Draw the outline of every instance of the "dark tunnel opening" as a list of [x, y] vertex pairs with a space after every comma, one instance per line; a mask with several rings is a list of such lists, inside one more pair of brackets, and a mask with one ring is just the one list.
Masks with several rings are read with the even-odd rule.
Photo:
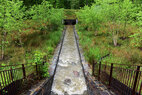
[[63, 24], [66, 25], [76, 25], [77, 24], [77, 20], [75, 19], [64, 19]]

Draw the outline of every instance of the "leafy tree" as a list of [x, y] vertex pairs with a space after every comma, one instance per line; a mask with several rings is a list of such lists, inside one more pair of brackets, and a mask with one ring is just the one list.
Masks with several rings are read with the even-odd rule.
[[54, 28], [58, 29], [59, 26], [61, 26], [61, 22], [64, 16], [63, 15], [63, 9], [54, 9], [52, 5], [47, 1], [44, 1], [40, 4], [42, 5], [35, 5], [31, 8], [30, 9], [28, 12], [29, 16], [30, 14], [32, 18], [34, 21], [37, 21], [40, 27], [38, 28], [43, 29], [49, 29], [47, 28], [54, 29], [52, 28], [54, 25]]
[[24, 14], [22, 9], [21, 7], [23, 6], [23, 2], [22, 1], [18, 1], [18, 0], [17, 1], [1, 0], [0, 3], [0, 21], [1, 37], [2, 35], [1, 40], [1, 57], [3, 60], [4, 56], [5, 53], [4, 52], [6, 47], [8, 43], [8, 34], [9, 36], [12, 32], [12, 31], [16, 30], [20, 30], [20, 29], [22, 26], [23, 18]]
[[120, 10], [121, 8], [120, 15], [120, 19], [119, 20], [124, 23], [123, 36], [124, 38], [125, 36], [126, 32], [125, 34], [126, 30], [126, 27], [128, 22], [131, 18], [131, 14], [133, 13], [133, 8], [134, 6], [130, 0], [124, 0], [120, 5]]
[[[133, 3], [129, 0], [95, 0], [95, 2], [91, 7], [85, 6], [85, 7], [80, 10], [82, 11], [77, 12], [77, 16], [80, 21], [80, 24], [85, 28], [83, 29], [93, 30], [97, 35], [97, 30], [99, 30], [99, 29], [102, 24], [103, 23], [108, 22], [109, 28], [110, 26], [109, 33], [112, 37], [114, 45], [115, 46], [117, 46], [117, 43], [120, 35], [121, 37], [121, 34], [124, 39], [130, 35], [128, 31], [126, 31], [127, 25], [127, 24], [131, 24], [135, 23], [136, 25], [141, 26], [141, 20], [142, 22], [141, 16], [142, 18], [141, 11], [141, 5], [137, 5]], [[123, 25], [123, 29], [122, 27]]]
[[73, 0], [69, 1], [71, 2], [71, 9], [75, 9], [79, 8], [79, 0]]
[[102, 21], [105, 21], [101, 12], [102, 12], [102, 11], [101, 7], [93, 5], [92, 7], [85, 6], [82, 10], [76, 13], [78, 18], [79, 18], [80, 23], [82, 24], [84, 28], [88, 30], [92, 30], [96, 32], [94, 33], [97, 34], [97, 30], [98, 30], [100, 26]]

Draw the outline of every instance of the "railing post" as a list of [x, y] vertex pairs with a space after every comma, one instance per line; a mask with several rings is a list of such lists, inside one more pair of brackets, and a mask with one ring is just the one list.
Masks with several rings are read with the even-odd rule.
[[92, 76], [96, 76], [94, 74], [94, 70], [95, 66], [94, 59], [92, 62]]
[[100, 81], [100, 77], [101, 71], [101, 61], [99, 64], [99, 68], [98, 77], [98, 81]]
[[113, 63], [111, 63], [111, 66], [109, 79], [109, 90], [111, 87], [112, 76], [113, 70]]
[[10, 77], [13, 83], [13, 77], [12, 68], [11, 66], [10, 73]]
[[24, 64], [22, 64], [23, 76], [24, 79], [26, 79], [26, 73]]
[[132, 95], [135, 95], [136, 86], [138, 81], [138, 77], [140, 68], [140, 66], [137, 66], [136, 74], [133, 87]]
[[45, 62], [45, 61], [43, 61], [42, 63], [44, 66]]
[[106, 63], [105, 66], [104, 70], [106, 73]]
[[36, 65], [36, 74], [38, 77], [38, 68], [37, 63], [35, 63]]
[[142, 87], [142, 81], [141, 84], [139, 92], [139, 95], [141, 95]]

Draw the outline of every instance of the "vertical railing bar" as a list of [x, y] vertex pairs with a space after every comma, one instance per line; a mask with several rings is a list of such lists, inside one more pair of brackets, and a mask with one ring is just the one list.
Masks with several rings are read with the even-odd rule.
[[133, 85], [133, 81], [134, 71], [131, 71], [131, 89]]
[[12, 95], [14, 95], [14, 92], [12, 90], [14, 90], [12, 89], [16, 87], [14, 87], [13, 76], [14, 78], [13, 71], [15, 71], [11, 68], [13, 67], [11, 67], [10, 71], [9, 71], [11, 79], [9, 79], [13, 82], [11, 82], [12, 84], [12, 88], [11, 88]]
[[136, 75], [136, 71], [134, 71], [133, 82], [132, 83], [132, 87], [133, 87], [135, 80]]
[[[123, 71], [124, 75], [124, 80], [123, 84], [126, 85], [127, 78], [126, 80], [127, 76], [127, 69], [124, 69], [124, 73]], [[126, 89], [122, 92], [124, 92], [124, 95], [126, 95], [127, 94]]]
[[132, 71], [128, 70], [129, 74], [128, 77], [128, 81], [127, 84], [129, 88], [130, 86], [130, 80], [131, 72]]
[[17, 90], [18, 85], [17, 87], [17, 82], [16, 82], [19, 78], [18, 75], [18, 71], [16, 71], [20, 69], [18, 69], [16, 70], [15, 68], [15, 81], [15, 85], [14, 85]]
[[[121, 83], [121, 79], [123, 75], [122, 73], [122, 69], [121, 68], [117, 66], [118, 67], [116, 67], [119, 74], [118, 77], [118, 79]], [[122, 85], [120, 83], [119, 89], [123, 88], [122, 87]], [[121, 93], [123, 93], [121, 89], [120, 92]]]
[[15, 80], [15, 69], [13, 69], [13, 74], [14, 72], [13, 77], [13, 83]]
[[17, 74], [17, 70], [14, 70], [14, 80], [16, 81], [18, 79]]
[[8, 72], [9, 76], [9, 80], [11, 84], [13, 81], [12, 79], [11, 81], [11, 73], [12, 67]]
[[35, 63], [36, 65], [36, 74], [38, 77], [38, 68], [37, 63]]
[[132, 71], [132, 75], [131, 84], [131, 90], [132, 88], [131, 93], [131, 95], [133, 91], [134, 79], [136, 72], [134, 71], [136, 70]]
[[125, 92], [127, 95], [129, 88], [128, 84], [129, 80], [129, 71], [130, 70], [126, 69], [126, 79], [125, 84], [127, 87]]
[[124, 84], [127, 85], [127, 82], [128, 78], [127, 80], [128, 76], [128, 69], [126, 69], [125, 72], [125, 80]]
[[[126, 69], [122, 68], [121, 67], [123, 75], [122, 79], [122, 83], [125, 84], [124, 81], [125, 83], [125, 70]], [[122, 94], [125, 95], [125, 91], [123, 90], [122, 89]]]
[[100, 77], [101, 71], [101, 61], [99, 64], [99, 68], [98, 77], [98, 81], [100, 81]]
[[6, 80], [8, 85], [10, 84], [9, 81], [9, 75], [6, 73], [10, 70], [6, 70], [8, 71], [5, 71]]
[[132, 94], [133, 95], [135, 95], [136, 87], [138, 79], [139, 72], [140, 68], [140, 66], [137, 66], [136, 75], [134, 81], [133, 89]]
[[[119, 89], [121, 85], [117, 85], [117, 83], [114, 84], [116, 85], [114, 85], [117, 90], [119, 90]], [[118, 71], [119, 74], [118, 67], [116, 65], [114, 73], [116, 71]], [[119, 80], [119, 77], [117, 76], [116, 75], [116, 79]]]
[[[125, 86], [126, 85], [127, 79], [127, 75], [128, 77], [127, 73], [127, 69], [121, 68], [119, 69], [122, 69], [123, 76], [122, 79], [123, 77], [122, 82]], [[123, 88], [122, 93], [123, 95], [127, 95], [127, 92], [128, 88], [124, 89]], [[122, 87], [123, 87], [123, 86], [122, 85]]]
[[113, 70], [113, 63], [111, 63], [110, 75], [109, 80], [109, 90], [111, 87], [112, 76]]
[[[118, 80], [122, 83], [123, 74], [122, 71], [123, 71], [122, 68], [121, 68], [117, 66], [117, 71], [118, 71], [120, 75], [118, 75]], [[121, 89], [123, 86], [124, 85], [120, 84], [119, 89]], [[119, 93], [123, 93], [123, 90], [118, 90], [121, 92]]]
[[23, 76], [24, 79], [26, 79], [26, 75], [25, 68], [24, 64], [22, 64]]
[[3, 87], [4, 89], [4, 82], [2, 73], [1, 71], [1, 76]]
[[140, 82], [140, 77], [141, 73], [139, 72], [137, 83], [136, 88], [136, 93], [138, 91], [138, 87]]
[[11, 67], [8, 71], [8, 79], [10, 82], [10, 85], [8, 85], [9, 90], [8, 94], [14, 95], [13, 93], [13, 89], [12, 91], [13, 88], [13, 85], [11, 85], [12, 82], [10, 81], [12, 80], [11, 77], [11, 72], [12, 68]]
[[[2, 88], [3, 90], [2, 84], [4, 83], [1, 83], [2, 79], [2, 76], [0, 79], [1, 79], [0, 84], [1, 91], [3, 91]], [[0, 74], [1, 76], [1, 71]]]
[[[15, 78], [14, 80], [15, 76], [15, 73], [16, 75], [15, 69], [12, 69], [11, 71], [12, 75], [11, 73], [12, 77], [13, 80], [12, 81], [13, 85], [12, 85], [15, 91], [16, 88], [15, 83]], [[14, 95], [14, 91], [13, 94]]]
[[121, 68], [122, 70], [122, 75], [123, 73], [122, 78], [123, 76], [122, 81], [122, 83], [124, 83], [124, 79], [125, 73], [124, 75], [124, 70], [125, 69]]
[[7, 86], [6, 79], [5, 78], [5, 74], [3, 70], [4, 82], [5, 82], [5, 86]]
[[[129, 75], [128, 73], [128, 80], [127, 85], [130, 89], [130, 80], [131, 82], [130, 75], [131, 71], [129, 69], [128, 71]], [[129, 93], [130, 91], [131, 90], [127, 88], [127, 92]]]
[[[5, 88], [7, 85], [5, 77], [5, 74], [3, 70], [4, 81], [5, 83]], [[6, 90], [8, 90], [7, 87]]]
[[93, 64], [92, 69], [92, 76], [96, 76], [94, 74], [95, 64], [93, 59], [92, 64]]
[[142, 81], [140, 87], [139, 91], [139, 95], [141, 95], [142, 87]]
[[10, 76], [10, 69], [8, 72], [9, 77], [8, 75], [9, 79], [9, 82], [12, 83]]

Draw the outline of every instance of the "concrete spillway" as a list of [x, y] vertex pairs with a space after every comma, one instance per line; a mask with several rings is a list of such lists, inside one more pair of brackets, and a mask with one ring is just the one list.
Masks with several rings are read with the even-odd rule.
[[74, 95], [78, 94], [83, 95], [87, 95], [87, 86], [86, 84], [82, 66], [80, 62], [79, 51], [78, 51], [76, 42], [75, 38], [74, 29], [73, 31], [74, 26], [70, 25], [67, 25], [67, 26], [64, 39], [62, 48], [61, 53], [59, 59], [59, 63], [58, 61], [57, 68], [55, 74], [53, 83], [51, 91], [52, 91], [51, 95]]

